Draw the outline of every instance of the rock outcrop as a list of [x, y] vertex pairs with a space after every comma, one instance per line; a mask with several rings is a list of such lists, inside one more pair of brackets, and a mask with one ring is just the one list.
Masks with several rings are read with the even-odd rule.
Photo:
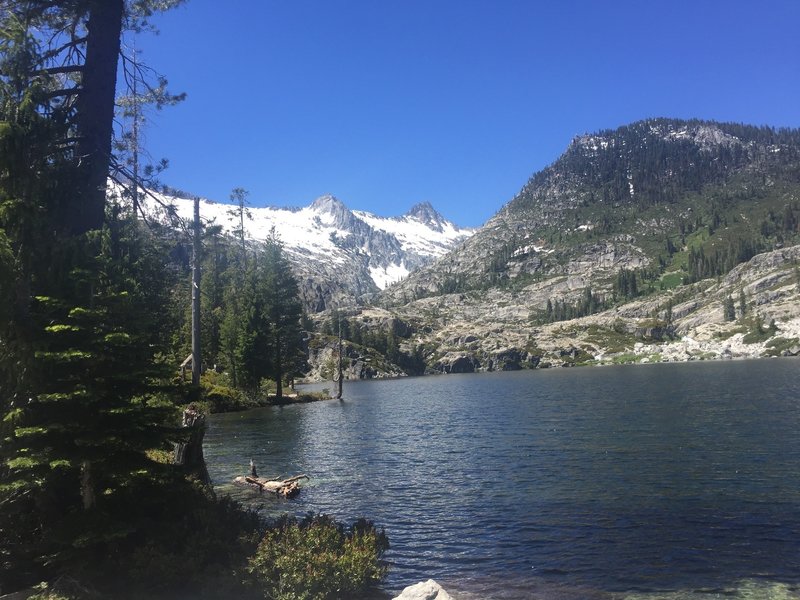
[[396, 596], [393, 600], [454, 600], [434, 579], [429, 580], [412, 585], [405, 588], [400, 595]]

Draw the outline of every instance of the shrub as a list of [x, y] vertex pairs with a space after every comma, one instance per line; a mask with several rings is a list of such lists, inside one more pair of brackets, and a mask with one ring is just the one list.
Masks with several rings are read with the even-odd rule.
[[248, 571], [265, 598], [277, 600], [327, 600], [358, 597], [386, 577], [386, 568], [380, 559], [389, 546], [385, 533], [376, 529], [372, 523], [362, 519], [347, 529], [329, 516], [308, 514], [301, 522], [286, 515], [273, 527], [268, 530], [253, 557], [249, 560]]
[[211, 413], [232, 412], [252, 407], [239, 391], [229, 387], [221, 385], [214, 385], [209, 388], [204, 389], [203, 399], [207, 402]]

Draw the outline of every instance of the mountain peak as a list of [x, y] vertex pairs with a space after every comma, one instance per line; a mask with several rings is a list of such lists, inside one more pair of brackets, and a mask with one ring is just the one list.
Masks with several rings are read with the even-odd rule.
[[348, 210], [344, 203], [331, 194], [326, 194], [314, 200], [310, 206], [313, 209], [322, 212], [334, 214]]
[[404, 216], [408, 218], [412, 218], [421, 222], [434, 230], [441, 231], [443, 224], [447, 222], [442, 215], [436, 211], [428, 200], [420, 203], [415, 204]]

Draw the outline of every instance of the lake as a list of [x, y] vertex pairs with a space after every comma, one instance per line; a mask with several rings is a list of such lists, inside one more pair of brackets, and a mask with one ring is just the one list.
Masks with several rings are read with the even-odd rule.
[[[800, 365], [796, 359], [668, 364], [456, 375], [345, 383], [345, 399], [213, 416], [206, 435], [205, 456], [216, 488], [260, 508], [266, 514], [324, 512], [348, 522], [364, 515], [386, 529], [390, 539], [388, 591], [395, 592], [412, 583], [432, 577], [458, 597], [507, 599], [795, 597], [800, 571]], [[252, 457], [263, 477], [307, 473], [311, 478], [298, 497], [290, 501], [259, 497], [228, 483], [246, 470]]]

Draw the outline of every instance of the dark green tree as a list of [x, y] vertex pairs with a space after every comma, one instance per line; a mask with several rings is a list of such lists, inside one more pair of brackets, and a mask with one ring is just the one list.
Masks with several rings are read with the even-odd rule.
[[723, 307], [724, 317], [725, 321], [734, 321], [736, 318], [736, 313], [735, 309], [734, 302], [730, 295], [725, 298], [723, 303]]
[[168, 421], [173, 409], [164, 396], [163, 373], [156, 356], [163, 348], [165, 326], [159, 319], [169, 285], [164, 281], [163, 258], [145, 251], [133, 217], [117, 206], [110, 206], [106, 218], [106, 182], [109, 175], [120, 33], [124, 24], [139, 23], [157, 7], [156, 3], [88, 0], [68, 2], [33, 1], [4, 3], [0, 12], [0, 290], [8, 303], [0, 312], [0, 408], [2, 412], [0, 484], [0, 586], [18, 586], [54, 574], [67, 563], [75, 564], [129, 536], [133, 531], [122, 501], [137, 482], [159, 470], [146, 453], [162, 448], [170, 434]]
[[284, 378], [294, 376], [299, 367], [300, 351], [302, 335], [300, 324], [302, 308], [299, 298], [299, 288], [283, 250], [283, 246], [274, 228], [266, 241], [264, 253], [266, 272], [266, 279], [270, 284], [267, 296], [269, 324], [272, 337], [272, 377], [277, 384], [276, 396], [281, 397]]

